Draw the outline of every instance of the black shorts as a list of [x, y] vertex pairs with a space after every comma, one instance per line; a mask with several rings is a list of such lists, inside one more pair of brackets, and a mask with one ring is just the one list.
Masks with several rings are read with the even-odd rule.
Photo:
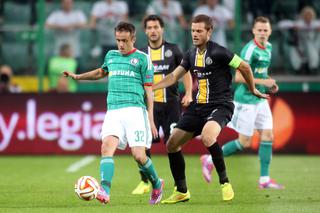
[[190, 132], [194, 132], [194, 137], [200, 135], [204, 126], [207, 121], [216, 121], [223, 129], [231, 119], [233, 114], [234, 106], [233, 102], [226, 102], [221, 104], [200, 104], [192, 103], [183, 114], [176, 127], [185, 131]]
[[[181, 108], [180, 101], [178, 100], [171, 100], [166, 103], [164, 103], [154, 102], [154, 121], [157, 129], [159, 130], [160, 126], [161, 126], [164, 132], [164, 142], [165, 144], [170, 135], [171, 130], [175, 127], [181, 115]], [[158, 138], [153, 140], [153, 143], [157, 143], [160, 142], [160, 138]]]

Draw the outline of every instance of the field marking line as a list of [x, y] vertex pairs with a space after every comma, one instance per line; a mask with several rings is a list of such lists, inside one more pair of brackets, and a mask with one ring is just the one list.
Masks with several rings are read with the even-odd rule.
[[86, 166], [91, 163], [96, 159], [96, 156], [92, 155], [87, 155], [89, 156], [86, 156], [78, 161], [70, 165], [66, 170], [66, 172], [67, 172], [71, 173], [76, 172], [82, 168], [82, 167]]

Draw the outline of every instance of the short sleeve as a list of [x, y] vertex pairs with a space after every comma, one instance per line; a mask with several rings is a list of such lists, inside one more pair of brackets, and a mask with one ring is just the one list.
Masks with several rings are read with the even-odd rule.
[[181, 52], [180, 48], [176, 45], [174, 49], [174, 51], [175, 55], [174, 53], [175, 59], [175, 64], [179, 65], [181, 62], [183, 58], [182, 52]]
[[190, 58], [190, 51], [189, 51], [183, 55], [183, 58], [180, 65], [186, 70], [188, 71], [189, 70], [191, 66], [189, 58]]
[[57, 12], [56, 11], [52, 13], [48, 16], [48, 17], [46, 21], [46, 24], [55, 24], [56, 22], [57, 16]]
[[246, 46], [242, 49], [241, 54], [242, 55], [240, 55], [242, 59], [250, 64], [251, 64], [254, 59], [254, 50], [255, 46], [254, 45], [250, 45], [249, 47]]
[[80, 10], [78, 11], [77, 12], [78, 23], [86, 23], [87, 22], [87, 18], [85, 14], [81, 11]]
[[180, 2], [176, 1], [173, 1], [173, 9], [176, 16], [178, 16], [183, 15], [182, 8]]
[[104, 62], [101, 67], [102, 70], [107, 73], [109, 72], [108, 68], [108, 64], [107, 63], [108, 59], [110, 56], [109, 57], [109, 52], [108, 52], [105, 57], [104, 60]]
[[154, 67], [151, 60], [149, 56], [146, 55], [145, 60], [142, 61], [141, 72], [143, 84], [146, 86], [150, 86], [154, 83], [153, 82]]
[[235, 55], [235, 54], [231, 52], [231, 51], [226, 48], [222, 46], [220, 46], [218, 45], [214, 54], [214, 58], [219, 61], [224, 65], [230, 66], [230, 61], [231, 63], [233, 59]]
[[101, 9], [100, 11], [101, 6], [100, 2], [96, 2], [93, 6], [92, 10], [91, 11], [91, 15], [96, 17], [100, 17], [102, 14], [101, 13]]
[[125, 15], [128, 14], [128, 6], [126, 2], [122, 1], [118, 2], [118, 7], [117, 7], [119, 11], [118, 11], [121, 15]]

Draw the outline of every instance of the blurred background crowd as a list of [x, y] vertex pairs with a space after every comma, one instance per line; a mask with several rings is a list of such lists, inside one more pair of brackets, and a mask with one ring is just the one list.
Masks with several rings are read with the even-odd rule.
[[293, 87], [295, 82], [320, 82], [320, 18], [320, 0], [314, 0], [178, 0], [99, 0], [0, 0], [0, 92], [36, 92], [40, 91], [57, 92], [90, 92], [105, 91], [105, 81], [94, 85], [89, 83], [79, 84], [60, 77], [61, 71], [66, 70], [80, 73], [101, 66], [106, 51], [116, 48], [114, 37], [114, 27], [118, 22], [125, 20], [134, 23], [137, 28], [137, 40], [136, 47], [140, 48], [146, 45], [147, 41], [141, 22], [144, 16], [148, 14], [158, 14], [165, 20], [165, 40], [178, 44], [183, 51], [187, 50], [192, 44], [189, 27], [191, 18], [201, 13], [211, 16], [215, 22], [215, 31], [211, 39], [237, 53], [239, 52], [242, 46], [252, 38], [251, 29], [254, 18], [260, 15], [268, 16], [272, 22], [273, 32], [270, 41], [273, 46], [271, 72], [280, 81], [292, 83]]

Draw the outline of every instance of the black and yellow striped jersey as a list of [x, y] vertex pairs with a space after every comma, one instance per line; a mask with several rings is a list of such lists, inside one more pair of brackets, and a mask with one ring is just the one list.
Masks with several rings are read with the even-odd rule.
[[232, 79], [231, 67], [236, 68], [239, 66], [240, 62], [239, 63], [240, 58], [236, 55], [225, 48], [214, 42], [210, 41], [207, 44], [207, 48], [201, 53], [198, 48], [195, 47], [190, 49], [187, 53], [184, 54], [183, 59], [181, 63], [185, 70], [190, 71], [196, 78], [198, 82], [198, 89], [196, 99], [196, 103], [201, 104], [209, 103], [218, 104], [227, 101], [232, 101], [232, 91], [231, 87]]
[[[141, 50], [149, 55], [153, 63], [154, 67], [154, 84], [161, 80], [167, 75], [173, 71], [181, 62], [182, 58], [182, 54], [180, 50], [176, 44], [169, 43], [164, 41], [162, 45], [158, 48], [154, 49], [149, 46], [149, 45], [141, 49]], [[177, 83], [167, 88], [159, 89], [154, 91], [154, 101], [156, 102], [165, 103], [173, 99], [179, 100], [178, 83]]]

